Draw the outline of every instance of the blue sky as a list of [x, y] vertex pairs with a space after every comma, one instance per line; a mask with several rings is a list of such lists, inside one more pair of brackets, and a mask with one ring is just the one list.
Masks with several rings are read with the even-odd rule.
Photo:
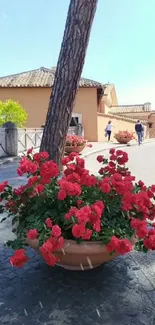
[[[155, 110], [155, 17], [155, 0], [99, 0], [98, 7], [94, 21], [84, 67], [83, 72], [83, 76], [105, 83], [109, 82], [115, 84], [119, 102], [119, 104], [128, 104], [143, 103], [149, 100]], [[70, 0], [0, 0], [0, 28], [1, 32], [0, 41], [0, 76], [11, 74], [38, 68], [42, 66], [49, 67], [56, 65], [58, 57], [64, 30], [67, 12]]]

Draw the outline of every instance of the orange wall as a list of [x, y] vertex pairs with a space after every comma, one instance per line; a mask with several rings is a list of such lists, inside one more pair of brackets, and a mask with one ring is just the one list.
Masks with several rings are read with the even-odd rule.
[[[46, 116], [51, 90], [50, 88], [0, 88], [0, 100], [12, 99], [19, 102], [28, 113], [28, 119], [26, 127], [33, 128], [41, 127], [41, 125], [45, 123]], [[75, 113], [82, 114], [82, 120], [84, 128], [85, 138], [91, 141], [97, 141], [97, 88], [80, 88], [77, 93], [75, 104], [73, 111]]]
[[112, 141], [114, 138], [114, 134], [121, 130], [121, 131], [125, 131], [127, 130], [133, 132], [135, 132], [135, 122], [133, 121], [128, 120], [124, 120], [119, 117], [114, 116], [110, 116], [101, 114], [98, 114], [97, 121], [98, 119], [98, 141], [106, 141], [105, 134], [105, 132], [104, 131], [107, 125], [109, 120], [111, 120], [114, 127], [112, 133]]

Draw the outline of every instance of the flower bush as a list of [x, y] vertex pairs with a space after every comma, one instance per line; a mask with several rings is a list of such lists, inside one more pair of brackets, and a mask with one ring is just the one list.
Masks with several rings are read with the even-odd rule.
[[85, 146], [87, 141], [82, 137], [81, 136], [73, 135], [67, 135], [66, 140], [66, 146], [78, 147], [79, 146]]
[[58, 167], [53, 161], [48, 160], [48, 152], [34, 153], [29, 149], [27, 155], [22, 157], [17, 171], [20, 176], [27, 174], [27, 183], [19, 188], [14, 189], [6, 182], [0, 184], [1, 208], [1, 212], [6, 211], [8, 217], [12, 216], [13, 231], [16, 233], [16, 239], [12, 241], [8, 241], [7, 245], [15, 250], [13, 255], [10, 259], [11, 264], [17, 267], [21, 267], [29, 260], [25, 250], [27, 243], [27, 239], [39, 241], [39, 250], [46, 263], [53, 266], [58, 262], [57, 251], [63, 249], [64, 239], [70, 239], [75, 240], [78, 244], [82, 241], [89, 241], [102, 242], [106, 247], [107, 251], [111, 254], [116, 251], [119, 254], [126, 254], [132, 250], [131, 238], [136, 236], [137, 240], [135, 248], [147, 252], [147, 250], [155, 250], [155, 229], [153, 224], [149, 230], [148, 223], [155, 219], [155, 207], [154, 203], [155, 191], [155, 184], [148, 188], [141, 180], [137, 183], [126, 166], [128, 159], [127, 153], [120, 150], [110, 149], [109, 156], [109, 160], [100, 155], [96, 158], [101, 165], [101, 167], [97, 176], [91, 174], [85, 167], [85, 162], [77, 154], [73, 153], [66, 157], [64, 157], [62, 162], [65, 167], [64, 176], [60, 179]]
[[135, 132], [124, 131], [120, 131], [116, 133], [115, 132], [114, 138], [118, 141], [120, 139], [127, 139], [129, 141], [133, 140], [134, 138], [135, 140], [134, 133]]

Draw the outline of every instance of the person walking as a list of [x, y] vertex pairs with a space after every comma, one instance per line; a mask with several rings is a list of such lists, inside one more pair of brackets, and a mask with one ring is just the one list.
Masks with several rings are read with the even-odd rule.
[[143, 140], [143, 136], [144, 128], [141, 122], [140, 121], [139, 119], [135, 125], [135, 130], [137, 134], [138, 138], [138, 144], [141, 145]]
[[111, 123], [111, 121], [109, 121], [107, 125], [105, 131], [107, 137], [108, 135], [108, 141], [110, 141], [111, 137], [112, 130], [113, 126]]

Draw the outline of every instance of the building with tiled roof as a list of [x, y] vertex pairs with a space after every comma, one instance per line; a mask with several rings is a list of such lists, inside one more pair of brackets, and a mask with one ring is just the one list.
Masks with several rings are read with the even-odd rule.
[[[55, 76], [56, 68], [49, 68], [41, 67], [41, 68], [29, 71], [19, 73], [3, 77], [0, 77], [0, 100], [12, 99], [19, 102], [24, 107], [28, 114], [28, 119], [26, 127], [35, 128], [39, 128], [45, 123], [49, 100], [54, 82]], [[85, 134], [86, 138], [92, 141], [97, 141], [98, 137], [97, 118], [97, 112], [103, 112], [104, 108], [104, 101], [109, 106], [118, 104], [114, 85], [104, 85], [100, 82], [82, 77], [79, 82], [79, 87], [77, 93], [73, 111], [73, 115], [79, 123], [83, 124]]]
[[[43, 67], [41, 67], [41, 68], [33, 70], [15, 74], [3, 77], [0, 77], [0, 88], [14, 88], [18, 87], [19, 88], [28, 87], [28, 88], [32, 87], [36, 88], [41, 87], [52, 87], [54, 82], [56, 68], [51, 68], [51, 69]], [[84, 78], [81, 78], [79, 84], [80, 87], [93, 87], [97, 88], [98, 87], [102, 87], [102, 84], [93, 80], [88, 79]]]
[[112, 106], [109, 110], [109, 114], [113, 114], [114, 115], [127, 117], [135, 119], [146, 120], [148, 119], [148, 117], [152, 111], [151, 104], [150, 102], [146, 102], [148, 103], [133, 105], [126, 105]]
[[[73, 111], [73, 116], [77, 123], [83, 124], [85, 138], [91, 141], [105, 141], [104, 130], [109, 120], [112, 120], [115, 132], [119, 130], [129, 130], [134, 131], [134, 125], [137, 118], [140, 118], [145, 123], [151, 110], [151, 104], [147, 103], [143, 105], [132, 105], [118, 106], [117, 96], [114, 84], [106, 84], [82, 77], [79, 82], [79, 87], [77, 93]], [[51, 93], [55, 77], [56, 68], [49, 68], [41, 67], [41, 68], [3, 77], [0, 77], [0, 100], [4, 101], [5, 100], [12, 99], [19, 102], [28, 113], [28, 119], [26, 127], [33, 128], [40, 128], [45, 122]]]

